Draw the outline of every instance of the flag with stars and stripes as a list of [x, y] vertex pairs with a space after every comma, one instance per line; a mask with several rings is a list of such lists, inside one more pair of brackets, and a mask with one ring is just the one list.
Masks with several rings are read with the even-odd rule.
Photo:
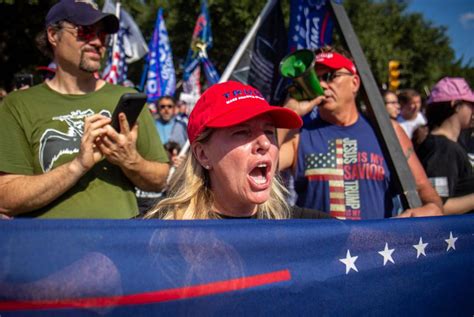
[[472, 316], [474, 308], [474, 215], [423, 218], [374, 220], [362, 221], [320, 220], [223, 220], [191, 221], [135, 220], [64, 220], [18, 219], [0, 221], [0, 316], [195, 316], [361, 316]]
[[201, 71], [200, 67], [197, 67], [186, 81], [183, 81], [183, 92], [187, 94], [193, 95], [200, 96], [202, 88], [201, 85], [200, 81]]
[[343, 139], [334, 139], [329, 141], [328, 152], [326, 153], [313, 153], [305, 156], [307, 169], [305, 172], [305, 176], [311, 180], [328, 181], [329, 188], [330, 212], [331, 216], [341, 218], [347, 218], [345, 211], [344, 176], [343, 163]]
[[126, 30], [121, 22], [119, 30], [114, 39], [112, 48], [108, 63], [104, 70], [102, 78], [106, 81], [112, 84], [122, 84], [127, 78], [128, 66], [125, 60], [126, 56], [123, 44], [124, 35]]

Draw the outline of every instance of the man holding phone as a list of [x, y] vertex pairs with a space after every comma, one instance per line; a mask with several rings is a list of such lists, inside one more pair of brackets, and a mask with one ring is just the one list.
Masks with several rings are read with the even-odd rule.
[[111, 127], [111, 116], [120, 97], [125, 93], [134, 93], [132, 89], [108, 84], [94, 75], [99, 70], [108, 35], [118, 31], [120, 21], [113, 15], [102, 13], [93, 1], [62, 0], [51, 8], [46, 17], [46, 28], [37, 38], [38, 47], [58, 64], [54, 78], [29, 89], [12, 93], [4, 101], [0, 111], [0, 213], [10, 216], [57, 218], [131, 218], [139, 214], [133, 186], [149, 191], [160, 191], [165, 184], [168, 171], [168, 159], [155, 129], [152, 117], [146, 109], [141, 112], [135, 125], [129, 126], [125, 113], [119, 113], [120, 132]]

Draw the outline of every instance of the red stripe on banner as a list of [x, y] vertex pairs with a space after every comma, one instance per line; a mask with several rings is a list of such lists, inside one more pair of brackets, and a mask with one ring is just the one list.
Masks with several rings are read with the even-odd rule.
[[132, 305], [156, 303], [218, 294], [265, 285], [291, 280], [291, 272], [287, 269], [284, 270], [240, 278], [192, 286], [143, 293], [130, 295], [105, 297], [56, 300], [28, 301], [8, 301], [0, 302], [0, 310], [7, 311], [30, 310], [57, 309], [84, 308], [99, 308], [124, 305]]
[[307, 176], [309, 180], [327, 181], [334, 180], [344, 180], [343, 175], [331, 175], [325, 174], [327, 175], [309, 175]]

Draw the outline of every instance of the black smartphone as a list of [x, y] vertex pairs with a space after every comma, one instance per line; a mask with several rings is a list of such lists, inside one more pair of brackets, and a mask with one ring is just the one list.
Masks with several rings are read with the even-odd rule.
[[126, 116], [126, 117], [131, 130], [145, 104], [147, 99], [147, 95], [143, 93], [127, 93], [122, 95], [112, 115], [112, 121], [111, 125], [116, 131], [120, 132], [119, 115], [122, 111]]
[[19, 89], [26, 86], [31, 87], [33, 86], [33, 76], [32, 74], [22, 73], [18, 73], [20, 74], [15, 74], [14, 77], [15, 88], [18, 89]]

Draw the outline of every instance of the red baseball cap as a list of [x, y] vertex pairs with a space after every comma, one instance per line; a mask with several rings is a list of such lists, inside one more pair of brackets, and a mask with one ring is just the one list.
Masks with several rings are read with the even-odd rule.
[[272, 118], [276, 127], [290, 129], [302, 127], [302, 120], [293, 110], [275, 106], [270, 106], [258, 90], [248, 85], [232, 81], [222, 83], [216, 84], [207, 89], [197, 102], [189, 118], [187, 130], [190, 143], [193, 143], [200, 134], [207, 128], [221, 128], [233, 126], [253, 118], [262, 114], [268, 113]]
[[353, 62], [349, 59], [342, 55], [338, 53], [332, 52], [323, 52], [316, 55], [316, 64], [323, 65], [335, 70], [339, 69], [344, 68], [351, 72], [353, 75], [357, 74], [357, 70]]

